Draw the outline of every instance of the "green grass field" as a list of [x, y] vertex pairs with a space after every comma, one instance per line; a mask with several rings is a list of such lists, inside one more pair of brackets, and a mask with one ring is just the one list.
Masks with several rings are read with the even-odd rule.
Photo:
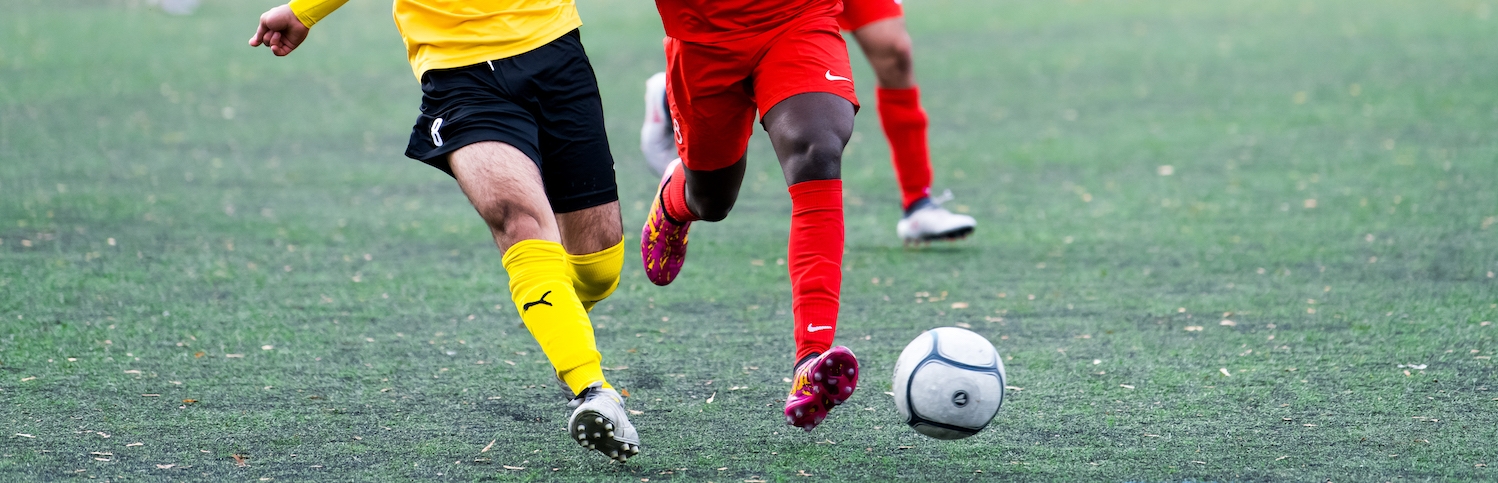
[[[980, 219], [974, 238], [911, 250], [894, 238], [898, 198], [872, 102], [872, 75], [856, 51], [854, 65], [866, 105], [846, 154], [848, 243], [840, 340], [862, 356], [866, 380], [850, 403], [810, 435], [786, 426], [779, 414], [793, 349], [784, 253], [790, 202], [767, 142], [757, 134], [743, 197], [728, 221], [698, 226], [682, 279], [667, 289], [650, 285], [630, 255], [619, 291], [593, 313], [609, 378], [629, 391], [646, 452], [623, 466], [577, 448], [562, 431], [568, 412], [541, 353], [514, 315], [498, 250], [449, 177], [401, 155], [420, 97], [385, 2], [353, 2], [316, 28], [305, 47], [284, 60], [244, 45], [267, 2], [210, 2], [191, 17], [169, 17], [137, 0], [6, 0], [0, 14], [0, 480], [389, 480], [756, 481], [870, 480], [1275, 481], [1498, 480], [1498, 93], [1498, 5], [1488, 0], [1370, 1], [1067, 1], [932, 0], [906, 3], [931, 130], [938, 185], [958, 194], [951, 206]], [[939, 443], [903, 427], [886, 392], [898, 350], [923, 329], [947, 325], [970, 327], [995, 342], [1009, 367], [1010, 399], [987, 431], [966, 440]], [[647, 1], [581, 1], [585, 38], [602, 86], [631, 245], [654, 184], [636, 148], [642, 80], [662, 67], [659, 17]]]

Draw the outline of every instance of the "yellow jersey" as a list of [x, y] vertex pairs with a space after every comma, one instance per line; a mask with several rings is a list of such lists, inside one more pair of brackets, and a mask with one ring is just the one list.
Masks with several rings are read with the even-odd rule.
[[[393, 17], [407, 49], [409, 61], [418, 80], [427, 70], [460, 67], [515, 56], [538, 48], [582, 25], [573, 0], [394, 0]], [[298, 18], [309, 28], [349, 0], [291, 0], [289, 5]]]

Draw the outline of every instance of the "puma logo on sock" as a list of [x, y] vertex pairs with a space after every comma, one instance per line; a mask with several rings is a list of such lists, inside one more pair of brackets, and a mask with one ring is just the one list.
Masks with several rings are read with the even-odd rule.
[[553, 304], [545, 300], [545, 297], [553, 291], [547, 291], [536, 301], [523, 304], [522, 308], [523, 312], [528, 311], [532, 307], [536, 305], [542, 305], [553, 306]]

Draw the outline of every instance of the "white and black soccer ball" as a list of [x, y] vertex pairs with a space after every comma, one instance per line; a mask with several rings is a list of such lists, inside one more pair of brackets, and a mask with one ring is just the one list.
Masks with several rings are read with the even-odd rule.
[[994, 346], [981, 335], [962, 328], [943, 327], [926, 331], [909, 343], [899, 356], [894, 370], [893, 391], [897, 409], [902, 419], [916, 431], [933, 438], [947, 440], [969, 437], [979, 432], [990, 422], [1002, 405], [1006, 381], [1003, 364]]

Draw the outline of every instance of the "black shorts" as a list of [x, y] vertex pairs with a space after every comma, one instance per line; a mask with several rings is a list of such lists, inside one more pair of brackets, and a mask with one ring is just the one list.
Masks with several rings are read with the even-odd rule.
[[495, 141], [514, 146], [538, 165], [553, 212], [563, 213], [581, 210], [618, 200], [613, 161], [608, 145], [596, 77], [580, 41], [579, 31], [574, 30], [543, 46], [519, 55], [458, 68], [426, 71], [421, 78], [423, 96], [420, 114], [415, 124], [405, 154], [453, 175], [447, 155], [461, 147], [478, 142]]

